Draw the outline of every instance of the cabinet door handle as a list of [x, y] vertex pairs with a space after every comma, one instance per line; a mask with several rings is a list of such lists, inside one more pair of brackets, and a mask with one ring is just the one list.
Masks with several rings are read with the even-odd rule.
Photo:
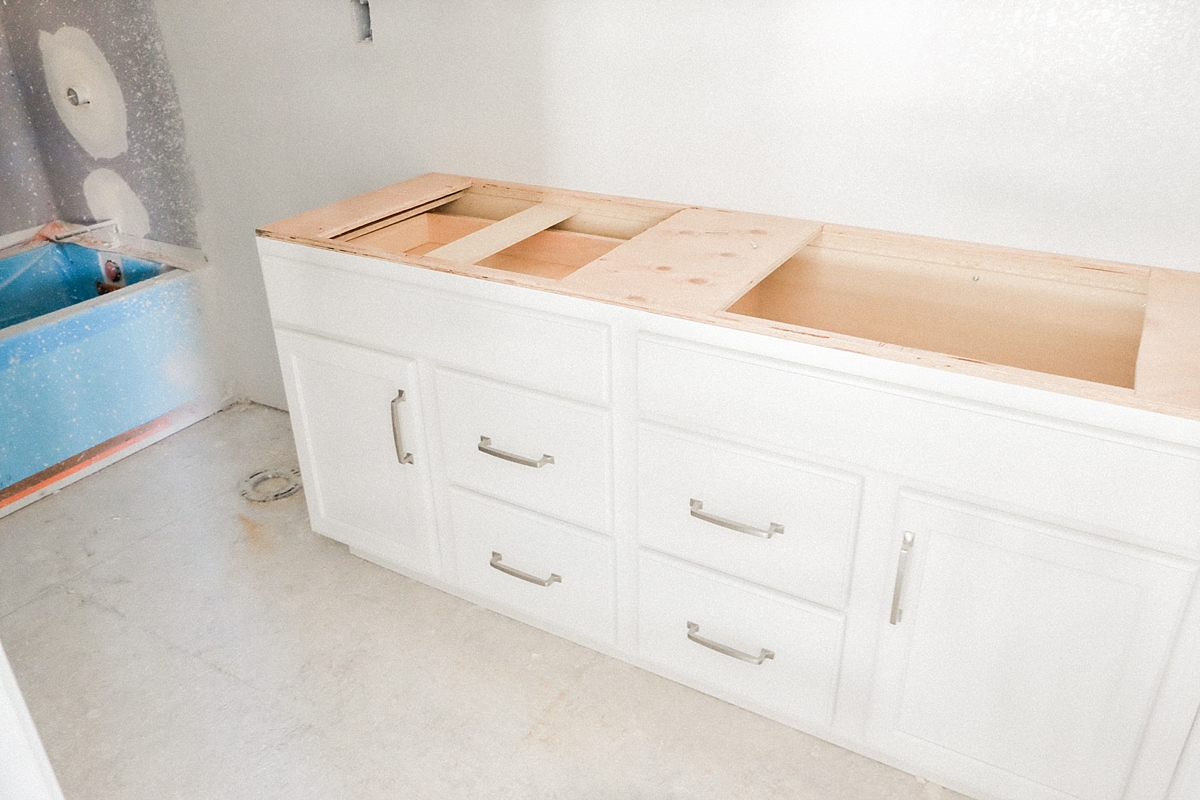
[[405, 401], [405, 391], [399, 390], [397, 396], [391, 400], [391, 419], [393, 436], [397, 459], [402, 464], [413, 464], [413, 457], [411, 453], [405, 452], [402, 438], [400, 418], [399, 404]]
[[547, 464], [554, 464], [554, 457], [548, 454], [544, 454], [538, 459], [534, 460], [494, 448], [490, 438], [486, 436], [480, 436], [480, 441], [478, 445], [478, 450], [488, 455], [515, 463], [534, 468], [540, 468]]
[[689, 640], [722, 654], [756, 665], [760, 665], [767, 659], [774, 659], [775, 653], [762, 647], [757, 656], [746, 653], [698, 635], [699, 624], [688, 621], [687, 626], [687, 636]]
[[768, 539], [774, 535], [784, 533], [784, 526], [770, 521], [767, 528], [763, 529], [717, 516], [703, 510], [703, 502], [693, 498], [689, 500], [691, 516], [712, 524], [731, 530]]
[[904, 582], [906, 574], [909, 555], [915, 540], [915, 534], [906, 531], [903, 535], [903, 540], [898, 562], [891, 608], [890, 624], [896, 625], [901, 621], [902, 611], [900, 605]]
[[554, 583], [561, 583], [562, 579], [559, 575], [552, 573], [548, 578], [542, 579], [511, 567], [502, 563], [502, 554], [498, 552], [493, 551], [491, 555], [491, 559], [489, 563], [491, 567], [509, 575], [540, 586], [547, 587]]

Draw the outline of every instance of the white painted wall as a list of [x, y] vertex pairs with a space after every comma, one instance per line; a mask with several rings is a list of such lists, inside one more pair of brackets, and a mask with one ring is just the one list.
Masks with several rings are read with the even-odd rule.
[[256, 225], [431, 170], [786, 215], [1200, 271], [1200, 4], [1192, 0], [980, 0], [370, 0], [376, 41], [358, 45], [351, 0], [156, 0], [163, 35], [176, 80], [204, 206], [200, 223], [203, 246], [225, 275], [224, 306], [239, 394], [278, 406], [284, 403], [252, 237]]
[[63, 795], [35, 728], [4, 651], [0, 646], [0, 800], [63, 800]]

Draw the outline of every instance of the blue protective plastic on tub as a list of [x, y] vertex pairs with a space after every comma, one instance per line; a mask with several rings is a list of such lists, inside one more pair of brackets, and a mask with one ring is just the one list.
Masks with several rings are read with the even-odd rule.
[[[69, 243], [49, 244], [0, 260], [0, 329], [79, 303], [99, 295], [96, 283], [104, 281], [103, 263], [114, 254]], [[119, 253], [125, 284], [131, 285], [166, 271], [163, 265]]]
[[[41, 325], [31, 323], [0, 332], [0, 483], [0, 490], [196, 399], [202, 388], [205, 358], [195, 275], [174, 271], [157, 282], [118, 290], [67, 314], [56, 314]], [[17, 268], [0, 259], [0, 284], [16, 275], [37, 300], [21, 303], [22, 309], [46, 308], [82, 295], [97, 297], [96, 285], [104, 254], [73, 245], [53, 245], [20, 254]], [[122, 255], [127, 282], [134, 283], [164, 271], [161, 265]]]

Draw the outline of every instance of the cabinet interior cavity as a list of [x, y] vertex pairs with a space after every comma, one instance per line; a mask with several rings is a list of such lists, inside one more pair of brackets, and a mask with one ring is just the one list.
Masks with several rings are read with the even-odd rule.
[[554, 280], [561, 279], [606, 254], [625, 241], [666, 219], [670, 212], [649, 213], [640, 208], [589, 208], [584, 204], [539, 202], [535, 199], [498, 195], [466, 190], [409, 213], [403, 213], [368, 224], [333, 238], [343, 242], [396, 256], [423, 256]]
[[957, 357], [1133, 389], [1145, 313], [1149, 273], [1132, 268], [1097, 264], [1086, 270], [1057, 257], [826, 225], [824, 231], [727, 309], [732, 313]]

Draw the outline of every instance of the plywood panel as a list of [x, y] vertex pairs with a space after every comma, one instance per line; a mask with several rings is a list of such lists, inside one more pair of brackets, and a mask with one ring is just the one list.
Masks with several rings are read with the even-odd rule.
[[474, 264], [492, 255], [508, 248], [574, 215], [578, 209], [571, 207], [548, 204], [539, 204], [490, 225], [476, 232], [427, 253], [429, 257], [464, 264]]
[[379, 189], [274, 223], [261, 229], [259, 234], [282, 239], [329, 239], [397, 213], [420, 206], [467, 189], [474, 183], [470, 178], [434, 173]]
[[757, 214], [693, 208], [685, 209], [564, 279], [562, 286], [585, 294], [605, 296], [634, 306], [677, 313], [713, 313], [729, 305], [821, 231], [820, 223]]
[[1200, 408], [1200, 275], [1154, 268], [1151, 273], [1141, 348], [1136, 367], [1135, 389], [1140, 394], [1171, 405], [1189, 408]]

